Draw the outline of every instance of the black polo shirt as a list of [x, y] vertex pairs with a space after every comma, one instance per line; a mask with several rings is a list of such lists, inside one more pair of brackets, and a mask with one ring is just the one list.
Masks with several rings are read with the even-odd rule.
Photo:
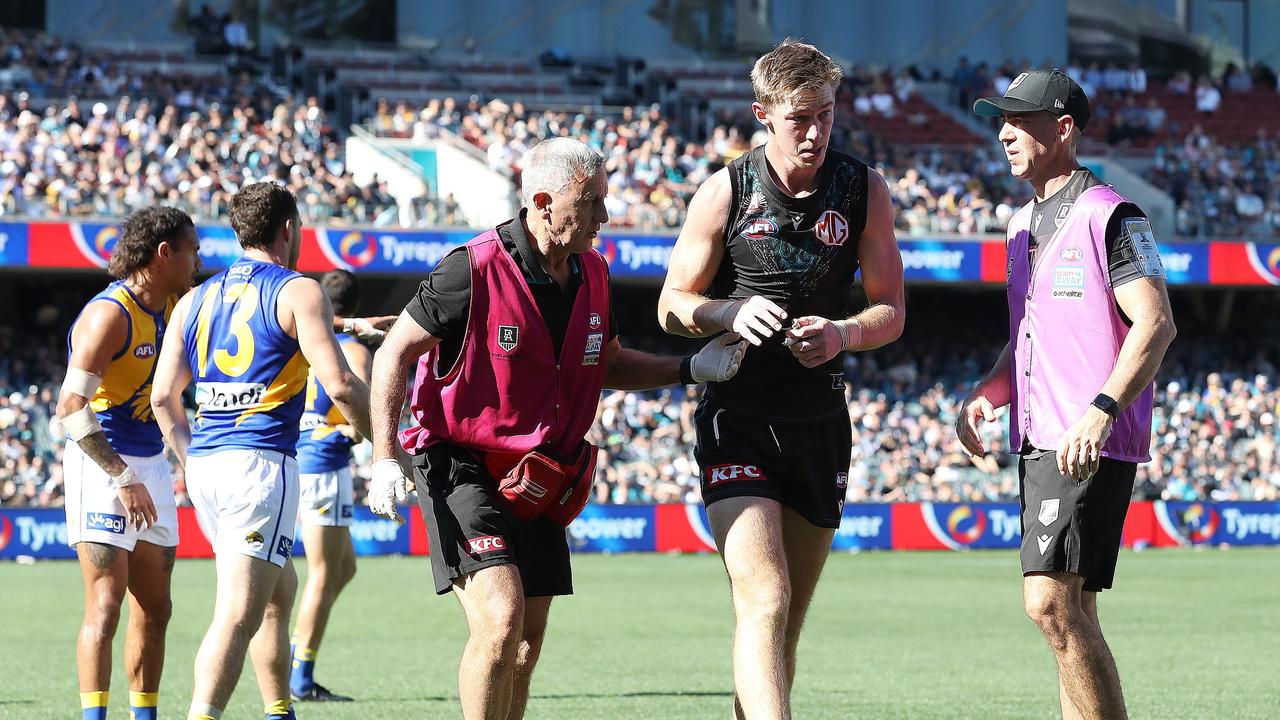
[[[416, 294], [406, 307], [406, 311], [427, 332], [441, 340], [439, 347], [440, 369], [453, 367], [461, 350], [470, 311], [471, 289], [471, 270], [469, 257], [465, 247], [459, 247], [444, 257], [433, 271], [421, 284]], [[558, 360], [577, 293], [583, 282], [581, 266], [576, 256], [570, 256], [570, 278], [563, 288], [546, 273], [535, 255], [529, 238], [524, 229], [524, 220], [527, 211], [522, 209], [520, 216], [497, 227], [497, 231], [504, 248], [512, 257], [529, 287], [537, 307], [548, 328]], [[618, 335], [611, 299], [608, 325], [610, 341]]]

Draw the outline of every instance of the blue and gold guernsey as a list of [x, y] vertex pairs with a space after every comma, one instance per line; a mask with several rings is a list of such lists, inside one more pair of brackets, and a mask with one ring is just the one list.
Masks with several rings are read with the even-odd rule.
[[197, 417], [193, 427], [189, 454], [204, 455], [231, 448], [274, 450], [294, 457], [299, 433], [308, 368], [297, 341], [280, 327], [277, 317], [277, 302], [284, 284], [302, 275], [281, 266], [242, 257], [228, 268], [201, 284], [182, 327], [183, 337], [196, 387]]
[[[299, 473], [310, 474], [333, 472], [349, 466], [352, 441], [337, 431], [337, 426], [347, 422], [345, 417], [316, 378], [313, 372], [307, 376], [305, 407], [300, 425], [301, 433], [297, 449]], [[354, 336], [343, 333], [336, 336], [340, 344], [359, 342]]]
[[[162, 433], [153, 416], [150, 403], [151, 387], [160, 344], [177, 297], [170, 297], [161, 313], [155, 313], [146, 308], [133, 294], [123, 281], [115, 281], [89, 301], [110, 301], [122, 310], [129, 322], [127, 339], [123, 346], [112, 358], [103, 376], [101, 385], [90, 402], [110, 446], [119, 454], [144, 457], [160, 454], [163, 450]], [[72, 349], [74, 322], [67, 340], [69, 357]]]

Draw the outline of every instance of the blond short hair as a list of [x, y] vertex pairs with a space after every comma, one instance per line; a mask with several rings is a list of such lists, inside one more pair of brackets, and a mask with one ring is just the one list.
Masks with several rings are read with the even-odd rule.
[[817, 90], [828, 85], [835, 91], [843, 76], [843, 69], [813, 45], [787, 38], [777, 47], [757, 60], [751, 72], [752, 87], [757, 100], [767, 109], [787, 100], [798, 93]]

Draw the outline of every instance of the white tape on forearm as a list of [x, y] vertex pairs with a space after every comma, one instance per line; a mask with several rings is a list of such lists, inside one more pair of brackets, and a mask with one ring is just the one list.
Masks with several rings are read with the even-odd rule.
[[62, 385], [62, 390], [76, 394], [87, 399], [93, 399], [102, 383], [101, 377], [78, 368], [69, 367]]
[[62, 418], [62, 425], [71, 439], [77, 442], [88, 436], [101, 431], [101, 426], [93, 410], [88, 404], [84, 407]]
[[125, 487], [136, 483], [140, 480], [131, 467], [126, 466], [126, 469], [118, 476], [112, 478], [116, 487]]

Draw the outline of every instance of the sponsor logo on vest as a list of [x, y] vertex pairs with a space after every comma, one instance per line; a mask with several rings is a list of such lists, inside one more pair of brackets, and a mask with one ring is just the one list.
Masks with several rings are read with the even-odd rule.
[[602, 323], [601, 316], [597, 313], [594, 312], [589, 315], [588, 324], [591, 329], [596, 329], [600, 327]]
[[511, 325], [499, 325], [498, 330], [497, 345], [505, 352], [509, 353], [518, 345], [518, 327]]
[[96, 512], [91, 512], [86, 514], [85, 519], [85, 530], [97, 530], [110, 532], [114, 534], [124, 534], [125, 530], [125, 518], [119, 515]]
[[1041, 556], [1045, 555], [1053, 536], [1048, 534], [1042, 534], [1037, 537], [1037, 542]]
[[1082, 299], [1084, 295], [1085, 281], [1085, 269], [1078, 267], [1068, 267], [1056, 266], [1054, 270], [1054, 279], [1052, 289], [1052, 297], [1059, 298]]
[[277, 553], [287, 558], [290, 556], [293, 542], [291, 538], [282, 535], [279, 539], [276, 550]]
[[519, 492], [522, 496], [526, 495], [533, 498], [538, 499], [542, 498], [547, 494], [548, 490], [544, 487], [526, 477], [521, 482], [519, 488]]
[[837, 211], [829, 209], [820, 216], [814, 227], [814, 233], [818, 240], [829, 246], [841, 246], [848, 238], [849, 232], [847, 220]]
[[197, 382], [195, 398], [199, 407], [220, 410], [235, 410], [255, 407], [261, 403], [267, 388], [261, 383], [223, 382]]
[[134, 349], [133, 354], [135, 358], [142, 359], [146, 359], [155, 356], [156, 352], [154, 344], [150, 343], [143, 343]]
[[708, 487], [727, 482], [757, 480], [763, 480], [767, 479], [761, 469], [754, 465], [729, 464], [706, 467], [704, 471], [707, 480]]
[[1072, 263], [1079, 262], [1084, 258], [1083, 250], [1076, 246], [1070, 246], [1061, 250], [1060, 257], [1064, 262]]
[[757, 240], [776, 235], [778, 232], [778, 227], [775, 221], [770, 218], [757, 218], [752, 221], [742, 230], [741, 235], [749, 239], [753, 239]]
[[1045, 526], [1049, 526], [1059, 518], [1060, 498], [1042, 500], [1037, 518], [1040, 523]]
[[835, 483], [838, 488], [846, 488], [848, 484], [848, 472], [837, 472], [835, 478]]
[[587, 334], [586, 341], [586, 345], [582, 365], [586, 366], [591, 365], [598, 365], [602, 347], [603, 337], [603, 333], [599, 332], [595, 332]]
[[265, 539], [262, 534], [256, 531], [251, 531], [246, 534], [244, 539], [246, 543], [260, 546], [265, 543]]
[[489, 552], [508, 549], [505, 540], [499, 536], [483, 536], [468, 540], [468, 547], [471, 554], [481, 554]]

